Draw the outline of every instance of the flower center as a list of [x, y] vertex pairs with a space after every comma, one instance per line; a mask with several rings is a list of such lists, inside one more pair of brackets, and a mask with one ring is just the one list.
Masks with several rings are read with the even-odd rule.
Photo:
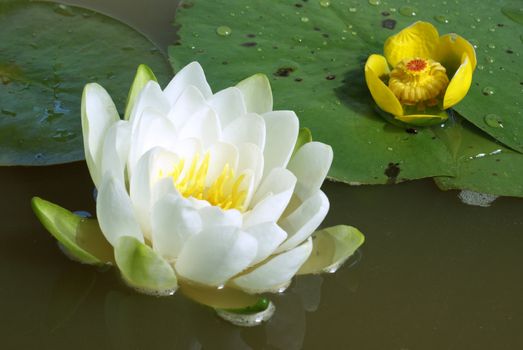
[[426, 105], [431, 106], [438, 104], [437, 97], [442, 97], [449, 82], [445, 68], [439, 63], [431, 59], [425, 59], [417, 57], [405, 59], [399, 62], [390, 74], [389, 83], [389, 87], [400, 101], [404, 105], [417, 105], [421, 107]]
[[[208, 153], [200, 163], [198, 153], [193, 159], [189, 168], [184, 171], [185, 160], [181, 160], [175, 165], [173, 171], [166, 175], [171, 177], [176, 188], [183, 196], [187, 198], [191, 197], [202, 200], [206, 200], [212, 205], [220, 207], [225, 210], [230, 209], [244, 210], [243, 205], [247, 195], [247, 191], [239, 189], [246, 175], [235, 176], [233, 169], [227, 163], [220, 174], [211, 185], [206, 186], [206, 181], [208, 172], [210, 157]], [[164, 177], [161, 171], [160, 177]]]
[[414, 59], [407, 62], [406, 66], [409, 71], [414, 72], [418, 72], [426, 68], [427, 67], [427, 63], [425, 60], [419, 59]]

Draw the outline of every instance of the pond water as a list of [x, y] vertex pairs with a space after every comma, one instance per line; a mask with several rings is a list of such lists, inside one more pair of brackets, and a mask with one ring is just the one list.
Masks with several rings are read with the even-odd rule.
[[[276, 314], [269, 322], [254, 328], [238, 328], [219, 319], [212, 310], [193, 302], [178, 294], [170, 298], [157, 298], [140, 295], [123, 285], [114, 269], [103, 271], [71, 262], [59, 250], [55, 241], [40, 225], [30, 208], [30, 200], [35, 194], [72, 210], [95, 211], [90, 177], [84, 163], [39, 168], [5, 167], [0, 170], [0, 180], [2, 184], [0, 252], [0, 318], [2, 326], [0, 349], [361, 349], [523, 349], [523, 278], [523, 200], [501, 197], [488, 208], [469, 206], [460, 202], [457, 191], [440, 192], [429, 179], [391, 186], [366, 186], [352, 187], [338, 183], [325, 183], [324, 189], [331, 201], [331, 209], [324, 225], [348, 224], [358, 227], [366, 236], [366, 242], [355, 257], [334, 274], [298, 277], [285, 293], [272, 296], [277, 308]], [[176, 1], [162, 0], [144, 2], [120, 0], [76, 0], [69, 3], [79, 3], [124, 20], [148, 36], [162, 48], [174, 41], [175, 33], [170, 24], [174, 15]]]

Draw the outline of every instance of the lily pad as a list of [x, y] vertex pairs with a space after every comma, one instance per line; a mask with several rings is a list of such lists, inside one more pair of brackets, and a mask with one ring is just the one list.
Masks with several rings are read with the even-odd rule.
[[438, 131], [439, 137], [446, 142], [456, 162], [457, 172], [456, 177], [438, 177], [434, 179], [439, 188], [444, 190], [455, 189], [461, 189], [490, 194], [498, 195], [523, 197], [523, 184], [520, 177], [523, 172], [523, 154], [506, 147], [482, 132], [469, 123], [458, 116], [450, 117], [448, 123]]
[[[461, 9], [462, 5], [449, 2], [443, 7], [439, 1], [426, 2], [394, 0], [378, 2], [367, 2], [349, 0], [327, 1], [272, 1], [269, 6], [265, 2], [219, 0], [181, 4], [174, 24], [179, 26], [180, 41], [170, 47], [169, 56], [175, 70], [196, 59], [203, 65], [213, 88], [222, 89], [258, 71], [270, 76], [276, 109], [294, 109], [300, 118], [301, 125], [310, 128], [316, 139], [333, 145], [335, 156], [330, 176], [343, 182], [372, 184], [387, 183], [433, 176], [452, 176], [456, 174], [455, 159], [432, 129], [424, 128], [409, 131], [388, 124], [378, 116], [363, 78], [363, 63], [371, 53], [382, 53], [386, 38], [417, 20], [425, 20], [434, 23], [442, 34], [455, 31], [478, 46], [478, 67], [471, 92], [456, 108], [463, 116], [506, 145], [516, 150], [523, 150], [523, 125], [521, 121], [521, 71], [515, 61], [521, 44], [516, 33], [521, 31], [521, 26], [501, 13], [508, 3], [501, 1], [494, 4], [487, 2]], [[486, 114], [498, 114], [503, 120], [503, 127], [493, 127], [485, 121]], [[231, 30], [224, 34], [216, 29], [227, 25]], [[489, 93], [488, 87], [493, 87], [494, 93]]]
[[[329, 176], [337, 180], [352, 183], [378, 184], [441, 175], [453, 175], [452, 160], [444, 144], [435, 139], [431, 130], [421, 128], [414, 134], [388, 124], [377, 113], [364, 81], [363, 64], [367, 56], [381, 48], [382, 43], [372, 36], [374, 31], [382, 31], [390, 35], [391, 31], [369, 23], [369, 14], [351, 14], [348, 1], [331, 1], [329, 7], [322, 7], [318, 1], [301, 2], [273, 1], [269, 3], [219, 0], [196, 2], [179, 7], [175, 22], [179, 27], [180, 41], [170, 48], [169, 55], [175, 71], [193, 60], [198, 60], [203, 66], [213, 89], [218, 90], [232, 85], [257, 71], [269, 76], [274, 95], [275, 109], [292, 109], [297, 113], [302, 127], [309, 127], [315, 139], [332, 145], [335, 156]], [[221, 36], [217, 28], [226, 25], [232, 29], [229, 35]], [[377, 20], [381, 16], [373, 6], [366, 4], [372, 9]], [[359, 19], [358, 26], [351, 27], [351, 18]]]
[[69, 162], [83, 159], [83, 154], [80, 112], [82, 89], [86, 83], [96, 81], [108, 90], [123, 116], [128, 88], [131, 84], [138, 65], [144, 63], [152, 68], [161, 82], [165, 84], [172, 72], [163, 54], [144, 36], [118, 21], [86, 9], [57, 4], [16, 0], [0, 1], [0, 165], [44, 165]]
[[112, 248], [106, 240], [100, 230], [96, 220], [83, 218], [57, 205], [35, 196], [32, 200], [32, 206], [33, 210], [42, 224], [58, 241], [64, 251], [69, 257], [82, 263], [93, 265], [102, 265], [113, 262], [112, 253]]

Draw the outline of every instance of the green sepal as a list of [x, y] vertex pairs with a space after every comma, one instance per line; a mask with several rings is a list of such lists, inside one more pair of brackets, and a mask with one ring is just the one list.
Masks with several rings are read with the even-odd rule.
[[152, 70], [148, 66], [144, 64], [140, 64], [137, 69], [133, 82], [131, 86], [128, 94], [124, 116], [124, 120], [128, 120], [137, 97], [144, 87], [149, 81], [153, 81], [157, 82], [157, 79]]
[[364, 236], [358, 229], [351, 226], [343, 225], [339, 225], [316, 231], [313, 235], [313, 249], [310, 256], [297, 273], [298, 274], [313, 274], [325, 272], [333, 272], [339, 268], [364, 242]]
[[71, 258], [85, 264], [96, 265], [103, 265], [111, 262], [106, 253], [108, 249], [112, 250], [111, 246], [105, 239], [101, 233], [95, 220], [82, 218], [66, 209], [38, 197], [33, 197], [31, 202], [33, 210], [40, 221], [43, 225], [59, 242], [67, 255]]
[[247, 315], [248, 314], [256, 314], [264, 311], [268, 308], [270, 304], [270, 300], [266, 297], [260, 297], [255, 304], [243, 308], [233, 309], [223, 309], [223, 310], [231, 313]]
[[303, 127], [299, 129], [299, 133], [297, 139], [292, 155], [293, 155], [305, 144], [312, 141], [312, 134], [309, 128]]
[[178, 287], [177, 279], [174, 271], [170, 264], [158, 254], [150, 247], [133, 237], [127, 236], [123, 236], [118, 239], [115, 248], [115, 260], [124, 280], [128, 285], [145, 294], [156, 295], [160, 296], [173, 294]]

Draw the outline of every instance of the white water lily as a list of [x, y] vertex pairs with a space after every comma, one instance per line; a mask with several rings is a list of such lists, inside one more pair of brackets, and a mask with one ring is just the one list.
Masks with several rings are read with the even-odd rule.
[[213, 94], [200, 65], [194, 61], [178, 72], [164, 90], [153, 80], [147, 82], [134, 101], [127, 120], [121, 120], [108, 93], [97, 83], [86, 84], [82, 104], [82, 121], [86, 160], [98, 193], [96, 206], [99, 225], [106, 238], [116, 249], [122, 237], [129, 236], [149, 246], [173, 268], [178, 278], [213, 287], [228, 285], [252, 293], [275, 291], [286, 287], [313, 250], [311, 235], [324, 219], [329, 209], [329, 201], [320, 188], [331, 165], [333, 154], [331, 147], [319, 142], [307, 142], [293, 154], [299, 130], [298, 118], [293, 111], [282, 110], [274, 111], [271, 88], [265, 75], [255, 75], [237, 84]]

